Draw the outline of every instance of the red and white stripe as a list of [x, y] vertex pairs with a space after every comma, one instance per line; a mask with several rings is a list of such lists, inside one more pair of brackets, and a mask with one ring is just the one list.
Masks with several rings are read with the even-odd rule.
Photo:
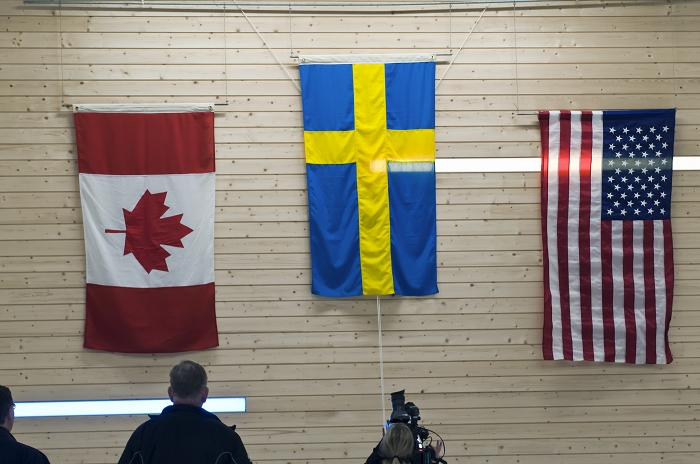
[[543, 352], [546, 360], [579, 360], [636, 363], [668, 363], [672, 361], [667, 335], [671, 312], [673, 281], [672, 239], [670, 220], [644, 221], [601, 220], [603, 137], [603, 112], [581, 112], [554, 111], [540, 113], [542, 144], [542, 226], [543, 234], [545, 319], [543, 333]]

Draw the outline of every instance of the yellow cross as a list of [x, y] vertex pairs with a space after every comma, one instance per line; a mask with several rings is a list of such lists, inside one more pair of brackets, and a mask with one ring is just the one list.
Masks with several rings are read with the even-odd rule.
[[353, 64], [353, 76], [355, 129], [350, 131], [304, 131], [306, 162], [310, 164], [343, 164], [356, 163], [360, 240], [360, 253], [363, 293], [367, 295], [394, 294], [391, 258], [389, 205], [387, 167], [387, 162], [435, 162], [435, 129], [393, 130], [387, 129], [384, 64]]

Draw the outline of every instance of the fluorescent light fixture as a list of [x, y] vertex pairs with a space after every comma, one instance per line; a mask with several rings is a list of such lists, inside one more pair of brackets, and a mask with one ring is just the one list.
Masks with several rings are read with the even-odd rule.
[[463, 172], [539, 172], [541, 165], [541, 158], [467, 158], [465, 159], [436, 159], [435, 166], [436, 172], [454, 173]]
[[[151, 399], [149, 400], [122, 400], [100, 401], [67, 401], [45, 402], [30, 402], [16, 403], [15, 412], [15, 417], [19, 418], [36, 417], [102, 416], [111, 415], [134, 415], [157, 414], [161, 412], [163, 408], [173, 404], [169, 399]], [[226, 398], [208, 398], [202, 408], [213, 413], [236, 412], [246, 412], [246, 397], [228, 397]]]
[[[541, 158], [453, 158], [451, 159], [436, 159], [435, 164], [435, 171], [441, 173], [480, 172], [540, 172], [541, 166]], [[700, 170], [700, 156], [679, 156], [673, 158], [673, 167], [674, 171], [688, 170]]]

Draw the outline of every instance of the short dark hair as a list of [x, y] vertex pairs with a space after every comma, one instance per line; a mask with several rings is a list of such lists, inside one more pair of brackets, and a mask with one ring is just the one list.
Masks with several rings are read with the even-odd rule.
[[9, 413], [10, 409], [14, 406], [14, 402], [11, 393], [10, 389], [4, 386], [0, 385], [0, 424], [4, 423]]
[[171, 369], [170, 374], [170, 383], [174, 396], [180, 399], [190, 399], [197, 400], [204, 387], [207, 385], [207, 375], [205, 369], [197, 363], [189, 360], [182, 360]]

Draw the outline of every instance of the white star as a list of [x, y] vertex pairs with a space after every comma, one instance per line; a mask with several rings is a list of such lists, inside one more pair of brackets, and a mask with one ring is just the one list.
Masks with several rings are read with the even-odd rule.
[[648, 182], [653, 182], [654, 178], [653, 176], [649, 176], [648, 178]]
[[656, 135], [656, 140], [661, 140], [662, 138], [663, 137], [659, 134], [660, 135]]
[[654, 205], [657, 206], [661, 203], [660, 202], [659, 200], [654, 200]]
[[644, 142], [648, 141], [649, 137], [646, 135], [643, 136], [643, 141], [646, 141]]
[[655, 167], [655, 172], [658, 173], [660, 173], [661, 169], [662, 168], [658, 167], [656, 169]]
[[617, 158], [619, 158], [623, 155], [619, 152], [617, 152], [616, 155]]
[[653, 198], [654, 195], [653, 192], [648, 192], [647, 195], [648, 198]]
[[608, 182], [612, 182], [614, 181], [614, 177], [613, 176], [609, 176], [611, 177], [608, 177]]
[[668, 178], [664, 175], [662, 175], [661, 178], [662, 181], [666, 181], [667, 179]]
[[625, 167], [627, 166], [627, 161], [623, 160], [621, 164], [624, 168]]
[[669, 128], [667, 127], [669, 126], [664, 126], [663, 129], [664, 132], [667, 132]]
[[640, 166], [641, 165], [641, 161], [640, 160], [636, 160], [635, 163], [636, 166]]
[[612, 215], [613, 214], [613, 210], [612, 209], [608, 209], [607, 213], [608, 215]]
[[662, 208], [661, 207], [660, 212], [663, 216], [665, 214], [665, 210], [666, 209]]
[[653, 150], [655, 146], [652, 142], [650, 145], [649, 143], [649, 148]]
[[653, 166], [655, 164], [654, 160], [649, 160], [648, 165]]
[[667, 160], [666, 159], [662, 159], [661, 161], [662, 165], [666, 165], [667, 164]]
[[629, 139], [632, 143], [633, 142], [636, 140], [635, 135], [634, 137], [633, 135], [629, 137]]
[[627, 144], [623, 144], [622, 148], [625, 150], [629, 149], [628, 148], [628, 145]]
[[640, 171], [644, 174], [646, 174], [648, 170], [645, 168], [644, 168]]
[[635, 154], [632, 152], [630, 152], [629, 157], [630, 158], [634, 158]]
[[629, 169], [629, 173], [630, 175], [634, 173], [636, 171], [633, 169]]
[[639, 183], [640, 181], [640, 177], [635, 177], [635, 182]]
[[626, 134], [629, 132], [628, 128], [624, 127], [626, 128], [623, 128], [623, 133]]
[[650, 208], [649, 207], [648, 212], [650, 215], [653, 214], [653, 210], [654, 209]]
[[660, 157], [662, 153], [661, 151], [657, 151], [656, 154], [657, 157]]
[[632, 201], [628, 201], [628, 206], [631, 207], [633, 206], [633, 202]]
[[617, 192], [620, 188], [620, 186], [618, 185], [614, 185], [614, 188]]
[[646, 202], [647, 201], [643, 200], [640, 202], [641, 206], [646, 206]]
[[647, 152], [643, 152], [642, 156], [645, 158], [649, 157], [648, 156], [648, 153]]
[[616, 201], [612, 204], [616, 207], [619, 207], [619, 202]]
[[638, 133], [642, 133], [642, 130], [639, 126], [637, 129], [636, 127], [636, 132]]
[[646, 184], [643, 184], [641, 187], [642, 190], [646, 190], [647, 187]]
[[636, 144], [636, 148], [637, 150], [641, 150], [641, 144]]
[[616, 141], [619, 142], [622, 140], [622, 137], [618, 135], [617, 137], [616, 135]]
[[656, 131], [655, 127], [652, 127], [649, 129], [651, 133], [654, 133]]
[[666, 197], [666, 193], [662, 191], [660, 194], [661, 197], [664, 198]]
[[628, 186], [628, 190], [633, 190], [634, 188], [635, 187], [631, 184], [629, 185]]
[[608, 160], [609, 166], [613, 166], [614, 165], [614, 161], [613, 160], [609, 160], [609, 162]]
[[609, 130], [609, 132], [614, 134], [616, 131], [614, 127], [611, 127]]
[[634, 198], [637, 199], [640, 197], [640, 194], [636, 192], [634, 194]]
[[622, 199], [626, 199], [627, 198], [627, 194], [623, 192], [621, 195], [620, 195]]
[[624, 183], [628, 182], [627, 181], [627, 178], [625, 177], [624, 177], [620, 180]]
[[621, 171], [618, 167], [616, 170], [615, 168], [615, 173], [619, 175], [621, 172]]
[[624, 210], [623, 210], [619, 213], [624, 216], [626, 215], [626, 211]]
[[662, 148], [667, 148], [668, 146], [668, 144], [664, 142], [663, 144], [662, 142]]
[[637, 216], [638, 215], [640, 214], [640, 210], [639, 209], [635, 209], [634, 212]]
[[615, 145], [613, 144], [609, 144], [609, 148], [610, 150], [614, 150], [615, 149]]
[[655, 184], [654, 186], [655, 190], [659, 190], [660, 188], [660, 184]]
[[613, 194], [609, 192], [608, 194], [607, 192], [607, 195], [608, 199], [612, 199], [613, 198]]

